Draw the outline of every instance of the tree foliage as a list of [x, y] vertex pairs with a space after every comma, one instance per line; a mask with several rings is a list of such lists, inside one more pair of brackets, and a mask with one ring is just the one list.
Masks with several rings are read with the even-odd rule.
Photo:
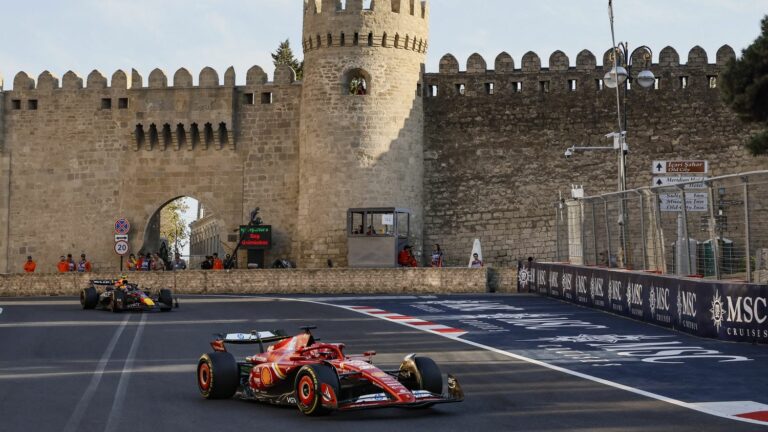
[[183, 217], [183, 213], [189, 210], [189, 206], [183, 197], [171, 202], [162, 208], [160, 218], [160, 236], [168, 239], [168, 245], [169, 249], [174, 250], [177, 244], [180, 250], [185, 244], [189, 237], [189, 229]]
[[768, 154], [768, 15], [762, 19], [761, 25], [762, 33], [752, 44], [743, 51], [740, 59], [730, 61], [722, 76], [721, 92], [726, 103], [745, 121], [762, 124], [763, 130], [752, 137], [746, 145], [753, 155]]
[[297, 80], [303, 80], [303, 61], [299, 62], [295, 57], [290, 46], [289, 40], [287, 39], [280, 43], [278, 48], [275, 53], [271, 54], [274, 66], [282, 65], [284, 64], [290, 66], [295, 71]]

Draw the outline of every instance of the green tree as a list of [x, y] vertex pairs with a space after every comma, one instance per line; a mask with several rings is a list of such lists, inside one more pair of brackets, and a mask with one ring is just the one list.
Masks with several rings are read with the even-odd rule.
[[283, 42], [281, 42], [276, 52], [271, 54], [274, 66], [282, 65], [285, 64], [291, 67], [296, 73], [296, 80], [303, 80], [303, 61], [299, 62], [295, 57], [290, 46], [289, 40], [287, 39]]
[[730, 61], [723, 74], [722, 79], [721, 92], [726, 103], [745, 121], [762, 125], [763, 130], [752, 136], [746, 146], [754, 156], [768, 154], [768, 15], [761, 22], [762, 34], [748, 47], [743, 51], [740, 59]]
[[183, 247], [189, 237], [189, 230], [185, 220], [182, 217], [184, 212], [189, 211], [189, 206], [183, 197], [171, 202], [162, 208], [160, 218], [160, 236], [168, 239], [168, 247], [174, 253], [177, 243], [180, 250]]

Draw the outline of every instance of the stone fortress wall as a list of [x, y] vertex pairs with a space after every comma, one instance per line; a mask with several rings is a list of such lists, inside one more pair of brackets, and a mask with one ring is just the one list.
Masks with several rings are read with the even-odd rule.
[[[469, 58], [463, 71], [454, 55], [447, 54], [441, 59], [439, 72], [425, 74], [425, 244], [440, 243], [455, 263], [466, 263], [474, 237], [481, 239], [486, 260], [496, 265], [514, 265], [517, 259], [533, 256], [542, 259], [555, 259], [555, 206], [559, 197], [570, 198], [570, 184], [584, 185], [588, 195], [617, 191], [617, 151], [578, 153], [567, 161], [563, 151], [570, 146], [612, 146], [604, 135], [617, 130], [616, 89], [602, 88], [602, 79], [613, 64], [610, 49], [602, 57], [602, 66], [598, 66], [595, 55], [585, 50], [577, 54], [575, 66], [561, 50], [550, 55], [548, 68], [534, 52], [525, 53], [518, 68], [508, 54], [500, 53], [491, 70], [477, 53]], [[710, 177], [766, 168], [767, 158], [749, 156], [742, 144], [751, 131], [722, 103], [716, 81], [728, 60], [736, 55], [727, 44], [718, 50], [713, 63], [701, 47], [691, 49], [684, 64], [675, 50], [668, 46], [659, 52], [658, 62], [648, 67], [659, 80], [657, 88], [645, 89], [636, 84], [628, 91], [628, 189], [651, 185], [652, 160], [704, 159], [710, 161]], [[643, 70], [643, 58], [633, 58], [633, 75]]]
[[[35, 255], [40, 272], [53, 272], [59, 254], [86, 252], [100, 270], [114, 270], [119, 263], [113, 251], [113, 220], [125, 215], [132, 222], [131, 247], [142, 247], [149, 221], [164, 204], [182, 195], [197, 198], [218, 217], [223, 230], [231, 233], [257, 205], [265, 222], [273, 225], [275, 248], [266, 258], [289, 257], [305, 267], [323, 267], [329, 257], [338, 265], [346, 264], [345, 213], [349, 207], [396, 206], [413, 209], [412, 238], [427, 254], [432, 243], [441, 243], [452, 264], [465, 264], [474, 237], [482, 240], [487, 263], [504, 267], [527, 255], [546, 258], [554, 249], [554, 200], [573, 183], [585, 184], [589, 194], [616, 189], [615, 152], [581, 154], [566, 162], [562, 152], [572, 144], [605, 145], [604, 135], [616, 129], [615, 92], [597, 87], [606, 71], [587, 50], [578, 54], [575, 67], [563, 52], [553, 53], [547, 69], [535, 53], [526, 53], [518, 69], [510, 55], [500, 54], [491, 71], [481, 57], [473, 54], [463, 72], [454, 56], [445, 55], [437, 73], [424, 73], [429, 11], [425, 1], [374, 0], [366, 10], [362, 0], [347, 0], [344, 9], [337, 0], [305, 1], [304, 31], [305, 79], [298, 83], [290, 67], [277, 67], [272, 82], [258, 65], [246, 73], [245, 85], [236, 85], [234, 69], [220, 75], [209, 67], [200, 72], [196, 85], [187, 69], [176, 71], [171, 80], [160, 70], [151, 71], [145, 84], [140, 73], [116, 71], [109, 81], [95, 70], [84, 80], [71, 71], [60, 80], [45, 71], [35, 80], [22, 71], [16, 75], [11, 89], [0, 91], [0, 272], [18, 272], [27, 254]], [[709, 159], [713, 176], [766, 167], [765, 158], [750, 158], [740, 145], [749, 131], [721, 102], [718, 91], [708, 87], [734, 52], [725, 45], [711, 64], [702, 48], [692, 49], [684, 65], [672, 48], [664, 48], [652, 70], [660, 80], [659, 90], [634, 88], [629, 93], [629, 187], [649, 184], [652, 159]], [[344, 94], [348, 78], [361, 70], [371, 87], [365, 96]], [[231, 249], [235, 240], [231, 234], [222, 239]]]

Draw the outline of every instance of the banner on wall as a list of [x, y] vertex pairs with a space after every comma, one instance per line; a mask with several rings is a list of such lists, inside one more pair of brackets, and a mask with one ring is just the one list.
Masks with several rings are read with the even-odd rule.
[[677, 330], [698, 336], [733, 341], [768, 344], [768, 286], [752, 284], [736, 284], [717, 281], [697, 280], [596, 268], [544, 263], [534, 263], [527, 269], [525, 281], [518, 279], [520, 292], [533, 292]]

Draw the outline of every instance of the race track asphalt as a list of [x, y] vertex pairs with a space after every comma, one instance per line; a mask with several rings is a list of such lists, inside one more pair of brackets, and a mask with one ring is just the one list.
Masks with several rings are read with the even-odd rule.
[[[103, 311], [83, 311], [75, 298], [0, 299], [0, 430], [5, 431], [217, 431], [221, 430], [406, 431], [754, 431], [766, 428], [718, 418], [589, 381], [424, 332], [340, 308], [311, 303], [259, 298], [181, 297], [181, 307], [169, 313], [138, 313], [116, 314]], [[283, 408], [233, 400], [208, 401], [199, 396], [195, 381], [195, 366], [200, 355], [208, 351], [212, 333], [283, 328], [294, 333], [301, 325], [319, 325], [316, 335], [327, 342], [344, 342], [348, 353], [377, 350], [376, 365], [396, 368], [403, 356], [412, 352], [433, 357], [444, 371], [456, 374], [466, 394], [465, 402], [420, 410], [391, 409], [338, 413], [322, 418], [305, 418], [294, 408]]]

